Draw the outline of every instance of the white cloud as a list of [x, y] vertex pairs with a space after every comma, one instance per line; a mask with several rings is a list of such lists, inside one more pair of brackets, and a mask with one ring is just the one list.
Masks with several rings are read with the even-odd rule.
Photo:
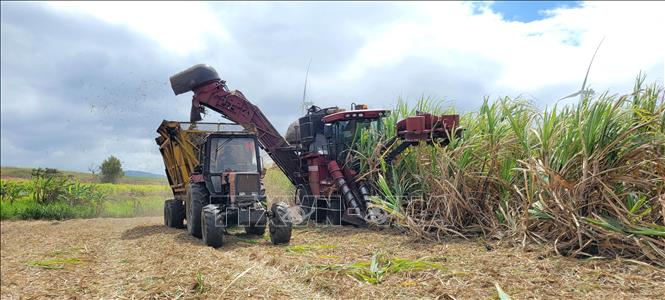
[[[548, 18], [528, 23], [504, 20], [501, 14], [492, 11], [488, 3], [446, 2], [389, 3], [401, 7], [403, 11], [401, 18], [376, 26], [355, 28], [365, 41], [360, 50], [353, 54], [354, 60], [343, 67], [339, 73], [329, 76], [341, 82], [329, 82], [334, 85], [370, 77], [375, 69], [396, 65], [410, 57], [432, 61], [432, 68], [460, 69], [460, 72], [473, 71], [474, 76], [482, 75], [485, 62], [492, 61], [501, 71], [498, 81], [485, 83], [494, 95], [533, 94], [542, 89], [553, 86], [565, 86], [576, 87], [580, 85], [591, 56], [599, 41], [606, 37], [592, 68], [590, 83], [599, 90], [627, 88], [638, 71], [653, 70], [665, 62], [665, 40], [658, 37], [664, 27], [665, 4], [660, 2], [586, 2], [581, 7], [553, 9], [545, 12]], [[60, 10], [88, 14], [109, 23], [125, 25], [157, 41], [166, 49], [179, 54], [187, 54], [204, 50], [209, 39], [233, 41], [233, 32], [226, 31], [222, 16], [241, 13], [243, 8], [264, 11], [260, 16], [269, 16], [274, 6], [264, 3], [254, 3], [239, 7], [213, 7], [205, 3], [164, 2], [157, 5], [153, 2], [49, 2], [50, 6]], [[657, 74], [650, 74], [650, 79], [663, 80], [663, 70], [656, 69]], [[292, 32], [305, 34], [309, 28], [301, 28]], [[544, 98], [552, 95], [537, 95]], [[233, 21], [244, 20], [236, 17]], [[229, 47], [242, 47], [238, 44]], [[476, 80], [483, 81], [482, 76]]]
[[[556, 9], [547, 12], [548, 18], [528, 23], [506, 21], [500, 15], [484, 7], [479, 14], [475, 14], [470, 4], [453, 2], [411, 4], [404, 18], [395, 22], [381, 31], [368, 33], [368, 41], [339, 77], [344, 80], [354, 80], [371, 75], [375, 67], [395, 64], [409, 57], [420, 57], [432, 62], [432, 68], [460, 68], [460, 73], [472, 69], [484, 69], [481, 58], [496, 62], [501, 71], [500, 80], [487, 83], [495, 95], [523, 93], [532, 93], [549, 86], [580, 86], [593, 51], [604, 36], [605, 40], [592, 67], [590, 83], [599, 90], [610, 89], [615, 90], [628, 87], [639, 71], [656, 70], [656, 74], [649, 74], [651, 79], [663, 81], [663, 64], [665, 60], [665, 40], [661, 37], [665, 22], [665, 4], [661, 2], [638, 3], [630, 2], [589, 2], [577, 8]], [[560, 91], [562, 96], [570, 91]]]
[[210, 38], [226, 40], [230, 37], [222, 25], [215, 17], [207, 2], [166, 2], [158, 3], [150, 1], [146, 2], [139, 1], [125, 2], [103, 1], [86, 2], [82, 1], [70, 2], [57, 2], [47, 2], [54, 9], [61, 11], [87, 14], [109, 23], [128, 26], [133, 29], [160, 43], [164, 48], [177, 54], [183, 55], [198, 51], [205, 50], [206, 40]]

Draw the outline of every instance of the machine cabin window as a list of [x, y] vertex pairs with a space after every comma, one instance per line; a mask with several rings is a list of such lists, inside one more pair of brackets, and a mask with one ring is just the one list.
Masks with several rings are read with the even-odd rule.
[[248, 138], [214, 138], [211, 142], [210, 173], [235, 172], [258, 172], [257, 160], [255, 143], [254, 139]]

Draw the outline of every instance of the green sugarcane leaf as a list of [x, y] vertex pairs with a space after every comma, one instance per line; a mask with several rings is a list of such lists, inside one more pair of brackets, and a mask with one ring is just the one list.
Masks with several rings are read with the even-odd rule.
[[497, 295], [500, 300], [512, 300], [512, 298], [506, 293], [503, 290], [499, 285], [498, 283], [495, 283], [495, 287], [497, 291]]

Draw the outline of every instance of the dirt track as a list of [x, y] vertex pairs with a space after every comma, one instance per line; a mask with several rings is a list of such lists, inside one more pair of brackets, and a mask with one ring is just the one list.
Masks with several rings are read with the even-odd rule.
[[[18, 221], [2, 222], [1, 240], [1, 295], [3, 299], [52, 297], [99, 298], [191, 298], [195, 297], [216, 298], [265, 297], [288, 298], [363, 298], [451, 297], [459, 299], [495, 297], [494, 283], [499, 283], [506, 292], [515, 298], [662, 298], [665, 294], [665, 273], [662, 269], [613, 260], [582, 261], [554, 256], [542, 248], [528, 250], [478, 241], [459, 241], [442, 244], [421, 243], [391, 231], [377, 231], [349, 228], [300, 228], [295, 231], [290, 247], [274, 246], [264, 239], [245, 236], [230, 237], [224, 247], [217, 250], [205, 246], [182, 230], [165, 228], [160, 217], [153, 218], [72, 220], [60, 222], [42, 221]], [[386, 256], [413, 259], [424, 257], [441, 264], [444, 268], [387, 275], [382, 283], [375, 285], [359, 282], [338, 271], [326, 270], [320, 266], [368, 261], [378, 250]]]

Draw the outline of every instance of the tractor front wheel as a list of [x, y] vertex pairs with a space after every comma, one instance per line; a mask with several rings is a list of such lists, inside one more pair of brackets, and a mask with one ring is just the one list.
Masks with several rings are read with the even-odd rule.
[[274, 203], [271, 207], [272, 216], [270, 219], [270, 224], [269, 228], [270, 234], [270, 238], [273, 244], [288, 244], [290, 241], [292, 229], [292, 219], [289, 212], [289, 208], [287, 204], [283, 202]]
[[198, 238], [202, 237], [201, 219], [203, 206], [209, 203], [207, 188], [206, 189], [204, 184], [198, 183], [190, 183], [189, 188], [189, 200], [186, 204], [187, 220], [187, 229], [190, 234]]
[[205, 206], [202, 210], [201, 215], [201, 219], [202, 239], [205, 245], [217, 248], [221, 247], [224, 243], [224, 235], [223, 218], [219, 209], [214, 205], [210, 204]]

